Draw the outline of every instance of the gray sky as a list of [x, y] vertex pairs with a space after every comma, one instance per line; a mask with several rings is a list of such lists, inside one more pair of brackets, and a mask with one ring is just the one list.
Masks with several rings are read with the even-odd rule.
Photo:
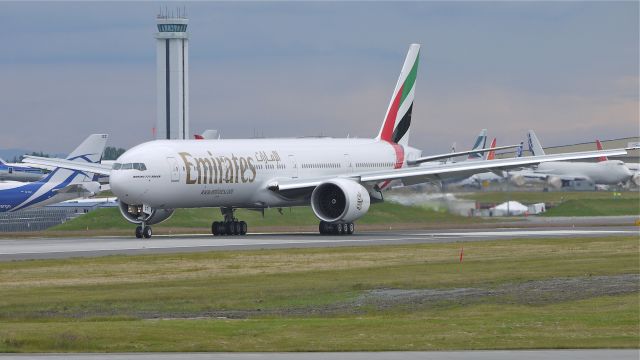
[[454, 140], [460, 150], [470, 147], [475, 134], [484, 127], [503, 144], [520, 142], [528, 128], [534, 128], [545, 146], [639, 135], [639, 1], [621, 2], [382, 2], [231, 3], [73, 2], [47, 3], [0, 2], [1, 42], [0, 61], [0, 148], [16, 147], [67, 153], [90, 132], [110, 133], [110, 145], [126, 147], [151, 139], [155, 118], [155, 17], [161, 6], [186, 6], [189, 15], [190, 51], [191, 133], [209, 128], [220, 130], [224, 138], [251, 137], [255, 131], [268, 137], [315, 135], [374, 137], [377, 133], [410, 42], [422, 43], [410, 143], [432, 154], [447, 151]]

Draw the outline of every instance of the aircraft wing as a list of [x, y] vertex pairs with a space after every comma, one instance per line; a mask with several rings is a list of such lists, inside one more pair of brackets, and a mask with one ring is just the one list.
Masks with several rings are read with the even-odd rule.
[[[444, 179], [451, 177], [469, 176], [476, 173], [494, 170], [504, 170], [553, 161], [564, 161], [593, 158], [607, 156], [626, 155], [625, 149], [611, 149], [613, 150], [591, 151], [548, 155], [503, 159], [485, 160], [426, 166], [419, 166], [397, 169], [351, 174], [342, 176], [366, 184], [374, 184], [389, 180], [401, 180], [406, 185], [415, 184]], [[277, 180], [267, 185], [269, 189], [275, 191], [282, 191], [301, 190], [307, 188], [312, 188], [327, 180], [327, 177], [313, 179], [295, 179]]]
[[57, 158], [48, 158], [25, 155], [23, 162], [31, 165], [31, 166], [48, 169], [57, 168], [57, 167], [62, 168], [104, 175], [110, 175], [111, 169], [110, 165], [96, 163], [82, 162], [75, 161]]
[[515, 148], [520, 146], [519, 144], [517, 145], [512, 145], [481, 149], [477, 149], [466, 151], [449, 153], [437, 155], [433, 155], [422, 157], [413, 160], [409, 160], [406, 162], [410, 165], [418, 164], [426, 162], [430, 162], [438, 160], [447, 159], [475, 153], [481, 153], [499, 150], [510, 149]]

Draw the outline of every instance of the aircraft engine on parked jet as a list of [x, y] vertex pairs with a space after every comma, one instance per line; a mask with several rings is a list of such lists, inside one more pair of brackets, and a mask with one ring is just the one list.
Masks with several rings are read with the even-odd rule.
[[555, 189], [559, 189], [562, 188], [562, 180], [560, 177], [554, 176], [548, 176], [546, 180], [548, 185]]
[[314, 190], [311, 196], [311, 206], [316, 216], [323, 221], [331, 223], [340, 222], [351, 222], [365, 215], [370, 207], [370, 197], [368, 192], [363, 186], [358, 183], [348, 179], [332, 179], [317, 186]]
[[145, 223], [145, 225], [151, 225], [160, 223], [166, 220], [172, 216], [174, 209], [155, 209], [145, 205], [132, 205], [119, 201], [119, 210], [124, 218], [131, 223], [140, 224]]

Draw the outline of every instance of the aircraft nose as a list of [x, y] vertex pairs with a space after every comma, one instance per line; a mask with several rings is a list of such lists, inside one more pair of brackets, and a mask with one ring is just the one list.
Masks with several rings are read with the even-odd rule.
[[115, 196], [123, 200], [126, 196], [126, 191], [122, 171], [112, 171], [109, 178], [109, 182], [111, 190]]

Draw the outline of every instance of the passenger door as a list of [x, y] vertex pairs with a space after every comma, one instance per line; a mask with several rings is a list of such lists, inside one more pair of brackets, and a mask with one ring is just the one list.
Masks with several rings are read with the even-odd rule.
[[295, 155], [291, 154], [288, 156], [289, 162], [289, 166], [291, 169], [290, 173], [293, 179], [294, 178], [298, 178], [298, 170], [297, 163], [295, 157]]
[[171, 171], [171, 181], [174, 182], [179, 182], [180, 180], [180, 174], [179, 165], [177, 161], [174, 157], [167, 157], [167, 160], [169, 164]]

